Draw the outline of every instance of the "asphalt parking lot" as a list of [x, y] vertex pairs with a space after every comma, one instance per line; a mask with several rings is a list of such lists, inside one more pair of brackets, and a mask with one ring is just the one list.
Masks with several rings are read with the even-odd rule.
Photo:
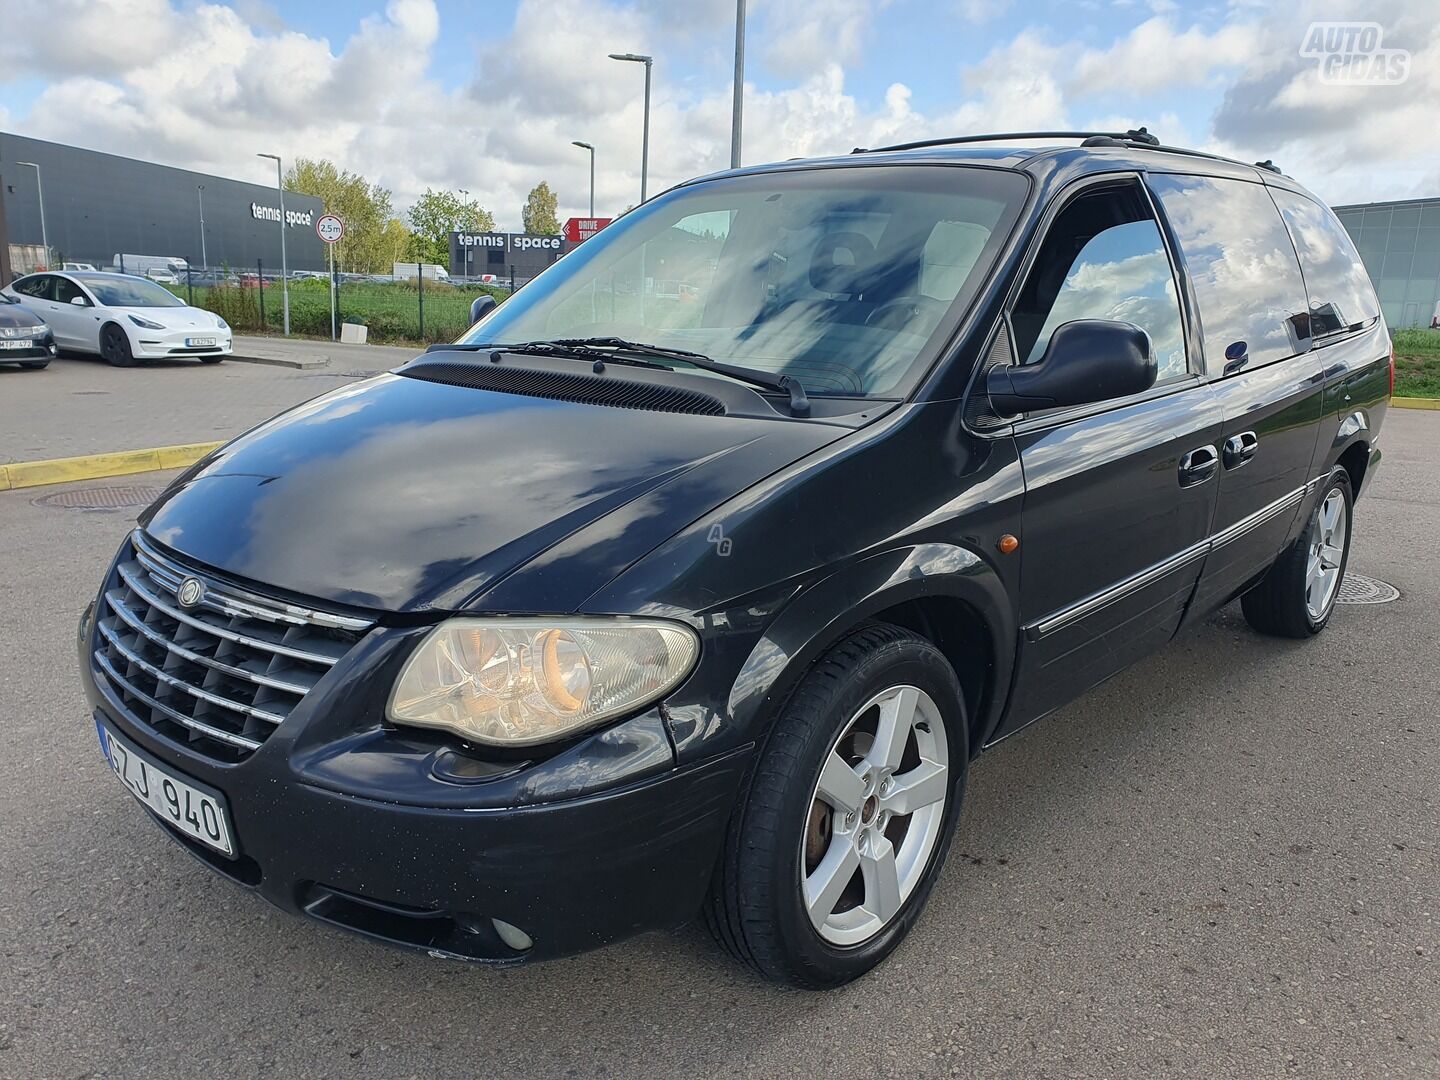
[[[388, 950], [279, 913], [204, 869], [163, 836], [105, 769], [75, 674], [75, 621], [139, 507], [84, 510], [63, 503], [143, 499], [167, 473], [0, 493], [0, 724], [0, 1077], [628, 1077], [633, 1076], [1440, 1077], [1440, 707], [1440, 414], [1393, 411], [1383, 433], [1386, 462], [1357, 513], [1352, 569], [1396, 585], [1402, 597], [1390, 605], [1340, 608], [1322, 638], [1302, 644], [1255, 637], [1233, 606], [1149, 661], [986, 755], [976, 766], [951, 858], [917, 930], [886, 966], [855, 985], [821, 996], [762, 985], [716, 952], [700, 928], [650, 936], [576, 959], [502, 972]], [[118, 371], [76, 360], [42, 373], [0, 374], [0, 455], [45, 456], [220, 438], [347, 377], [225, 364], [213, 369]], [[117, 410], [143, 437], [72, 449], [122, 430]], [[135, 401], [134, 387], [153, 388], [154, 408]], [[53, 375], [60, 391], [31, 389]]]
[[43, 371], [26, 371], [12, 365], [0, 365], [0, 464], [151, 447], [208, 442], [232, 436], [294, 404], [376, 372], [398, 366], [423, 351], [418, 347], [346, 346], [324, 342], [277, 343], [277, 339], [237, 338], [237, 350], [288, 352], [303, 359], [324, 361], [324, 367], [296, 369], [230, 360], [212, 366], [189, 360], [148, 362], [129, 369], [113, 369], [97, 357], [76, 353], [63, 353]]

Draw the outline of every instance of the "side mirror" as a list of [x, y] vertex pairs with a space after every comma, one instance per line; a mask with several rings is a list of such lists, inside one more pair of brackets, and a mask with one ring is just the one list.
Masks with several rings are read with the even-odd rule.
[[1129, 396], [1150, 389], [1157, 379], [1158, 368], [1148, 333], [1131, 323], [1108, 320], [1076, 320], [1061, 325], [1053, 333], [1042, 359], [1033, 365], [994, 368], [986, 376], [986, 390], [993, 408], [1002, 415], [1014, 415], [1030, 411], [1082, 405]]
[[84, 307], [89, 306], [89, 302], [82, 296], [78, 295], [73, 297], [69, 302], [72, 306]]
[[498, 306], [493, 295], [486, 293], [477, 297], [470, 306], [470, 323], [473, 325]]

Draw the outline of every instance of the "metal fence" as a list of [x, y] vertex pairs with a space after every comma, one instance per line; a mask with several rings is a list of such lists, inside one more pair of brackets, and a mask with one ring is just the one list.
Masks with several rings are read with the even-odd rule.
[[[327, 338], [332, 336], [330, 277], [325, 272], [293, 271], [286, 280], [277, 268], [259, 261], [252, 267], [200, 267], [182, 257], [121, 256], [117, 263], [108, 258], [66, 260], [63, 265], [148, 276], [194, 306], [216, 312], [239, 333], [284, 333], [285, 301], [288, 292], [291, 334]], [[369, 342], [428, 343], [452, 341], [468, 329], [470, 306], [479, 295], [488, 293], [501, 303], [526, 282], [509, 265], [504, 275], [486, 275], [486, 279], [437, 277], [418, 262], [413, 275], [335, 274], [336, 330], [345, 322], [367, 326]], [[41, 246], [9, 245], [15, 275], [47, 269], [62, 269]]]
[[[513, 292], [509, 279], [503, 283], [427, 278], [419, 265], [415, 277], [335, 275], [335, 327], [348, 322], [365, 326], [369, 342], [430, 343], [452, 341], [468, 330], [471, 303], [484, 293], [502, 302]], [[191, 304], [217, 313], [239, 333], [278, 333], [284, 330], [287, 291], [291, 334], [328, 338], [333, 333], [329, 276], [299, 271], [286, 281], [261, 263], [252, 270], [189, 270], [170, 289]]]

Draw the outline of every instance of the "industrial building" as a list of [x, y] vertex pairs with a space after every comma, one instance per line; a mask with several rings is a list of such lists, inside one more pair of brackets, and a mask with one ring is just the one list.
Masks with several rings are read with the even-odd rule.
[[1334, 207], [1336, 213], [1354, 241], [1379, 296], [1386, 323], [1393, 329], [1432, 325], [1440, 299], [1440, 197]]
[[[281, 266], [281, 206], [277, 187], [255, 184], [0, 132], [0, 263], [9, 262], [13, 275], [72, 261], [113, 268], [118, 254], [185, 260], [194, 268], [218, 267], [278, 274]], [[284, 196], [286, 253], [289, 269], [324, 270], [327, 255], [313, 225], [324, 212], [320, 198], [288, 192]]]

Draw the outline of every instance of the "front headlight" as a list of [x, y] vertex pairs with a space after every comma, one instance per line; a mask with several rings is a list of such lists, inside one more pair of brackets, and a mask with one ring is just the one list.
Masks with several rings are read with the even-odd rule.
[[146, 329], [157, 330], [161, 330], [165, 329], [164, 325], [133, 314], [127, 316], [135, 325]]
[[218, 314], [215, 316], [218, 327], [222, 329], [229, 329], [229, 324]]
[[539, 744], [565, 738], [647, 705], [674, 689], [692, 670], [700, 648], [695, 632], [682, 624], [643, 618], [455, 618], [433, 629], [407, 661], [393, 689], [387, 712], [395, 724], [442, 728], [477, 743], [515, 747]]

